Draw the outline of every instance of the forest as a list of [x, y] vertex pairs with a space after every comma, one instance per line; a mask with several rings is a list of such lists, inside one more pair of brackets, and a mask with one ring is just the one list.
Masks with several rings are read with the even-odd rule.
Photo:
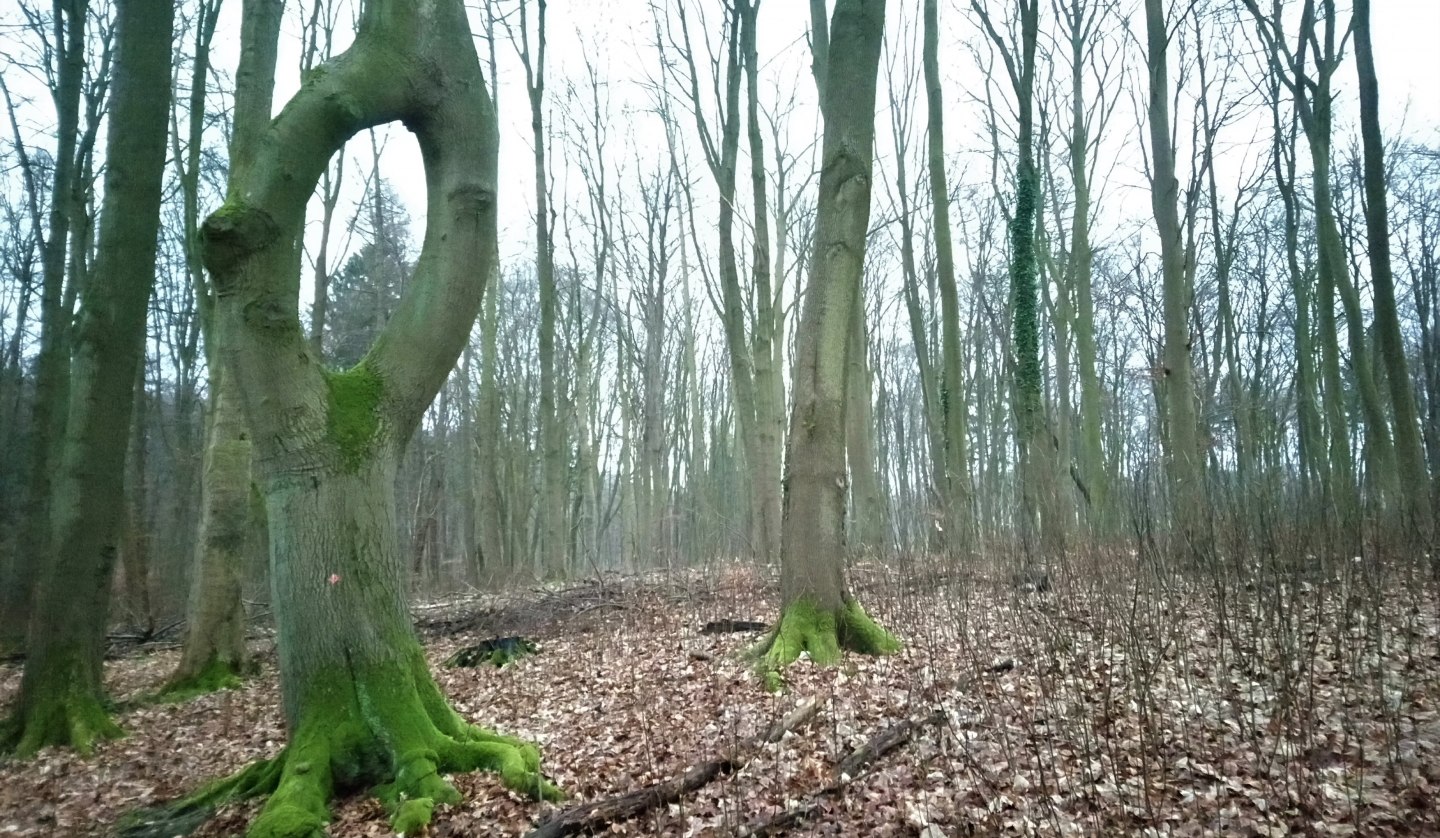
[[0, 9], [0, 836], [524, 836], [1440, 835], [1440, 273], [1440, 5], [1419, 1], [1292, 0], [14, 0]]

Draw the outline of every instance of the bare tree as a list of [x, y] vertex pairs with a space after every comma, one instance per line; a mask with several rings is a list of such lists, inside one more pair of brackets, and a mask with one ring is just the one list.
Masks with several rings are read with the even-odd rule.
[[112, 118], [114, 129], [108, 132], [104, 202], [96, 267], [107, 279], [84, 286], [74, 343], [73, 381], [63, 446], [50, 504], [53, 538], [39, 577], [19, 700], [12, 718], [0, 728], [0, 746], [26, 757], [45, 745], [67, 745], [87, 753], [98, 739], [119, 735], [103, 704], [101, 669], [116, 544], [124, 509], [124, 472], [137, 370], [142, 359], [146, 310], [154, 279], [170, 94], [172, 4], [163, 0], [120, 0], [117, 5], [119, 33]]
[[859, 304], [869, 219], [874, 148], [874, 108], [885, 13], [885, 0], [839, 0], [823, 41], [829, 47], [824, 59], [822, 112], [825, 125], [811, 273], [806, 289], [798, 340], [794, 409], [791, 417], [781, 581], [783, 610], [775, 628], [759, 647], [771, 671], [793, 662], [804, 651], [821, 664], [837, 661], [842, 648], [877, 655], [898, 650], [898, 642], [869, 618], [845, 588], [844, 575], [846, 503], [846, 351], [852, 346], [853, 306]]
[[[404, 448], [467, 342], [497, 250], [497, 123], [461, 2], [453, 0], [417, 5], [397, 0], [366, 3], [352, 47], [314, 72], [274, 122], [246, 115], [266, 112], [274, 63], [273, 40], [247, 39], [237, 84], [237, 131], [227, 203], [202, 226], [205, 261], [215, 284], [225, 361], [237, 379], [254, 444], [256, 472], [269, 511], [272, 580], [289, 748], [275, 759], [258, 763], [211, 789], [211, 799], [271, 793], [252, 831], [297, 834], [322, 828], [336, 784], [386, 785], [393, 825], [407, 834], [424, 829], [436, 803], [458, 801], [459, 793], [436, 772], [493, 768], [510, 784], [540, 796], [557, 794], [540, 776], [535, 748], [468, 724], [449, 706], [430, 674], [404, 605], [402, 565], [396, 552], [395, 474]], [[345, 372], [330, 372], [313, 355], [299, 321], [294, 274], [305, 205], [331, 155], [360, 130], [399, 119], [418, 137], [425, 165], [428, 198], [426, 234], [413, 279], [381, 334], [359, 363]], [[275, 4], [250, 1], [246, 8], [249, 33], [274, 31]]]

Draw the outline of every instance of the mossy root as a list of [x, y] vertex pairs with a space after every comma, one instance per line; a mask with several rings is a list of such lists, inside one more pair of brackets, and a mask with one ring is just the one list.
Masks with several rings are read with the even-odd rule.
[[462, 796], [442, 774], [486, 770], [497, 772], [507, 786], [537, 799], [558, 800], [563, 796], [541, 773], [539, 752], [533, 745], [467, 724], [448, 704], [426, 669], [423, 656], [417, 648], [411, 678], [398, 677], [394, 668], [349, 673], [342, 689], [316, 687], [286, 749], [274, 759], [255, 764], [164, 809], [135, 815], [125, 838], [147, 838], [183, 834], [180, 828], [163, 834], [156, 827], [195, 827], [223, 803], [249, 797], [270, 796], [246, 834], [251, 838], [319, 838], [329, 820], [329, 801], [339, 791], [370, 787], [389, 812], [394, 831], [408, 835], [423, 834], [441, 805], [458, 803]]
[[159, 703], [184, 703], [203, 695], [242, 686], [246, 677], [252, 673], [251, 669], [239, 662], [212, 657], [209, 662], [196, 673], [173, 678], [163, 686], [153, 700]]
[[868, 655], [892, 654], [900, 649], [899, 641], [867, 615], [856, 600], [847, 595], [838, 609], [819, 608], [809, 598], [800, 598], [783, 609], [780, 620], [754, 651], [762, 672], [775, 673], [792, 663], [804, 652], [818, 665], [831, 665], [838, 663], [845, 650]]
[[11, 718], [0, 724], [0, 753], [12, 754], [16, 759], [28, 759], [47, 746], [69, 747], [88, 757], [99, 742], [122, 737], [125, 733], [113, 720], [101, 699], [77, 690], [66, 692], [48, 700], [37, 700], [22, 705]]

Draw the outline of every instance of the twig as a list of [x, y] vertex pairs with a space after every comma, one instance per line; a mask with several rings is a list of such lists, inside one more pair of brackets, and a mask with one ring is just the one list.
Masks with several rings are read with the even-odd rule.
[[751, 823], [740, 834], [748, 836], [767, 836], [780, 834], [800, 824], [818, 811], [823, 798], [837, 796], [875, 761], [891, 751], [910, 741], [917, 731], [944, 723], [947, 717], [945, 711], [937, 710], [917, 720], [903, 720], [882, 730], [865, 743], [848, 754], [835, 769], [835, 779], [811, 796], [805, 803], [769, 818]]
[[735, 772], [747, 764], [761, 745], [779, 741], [785, 733], [801, 726], [817, 714], [822, 702], [812, 696], [804, 700], [762, 734], [747, 740], [729, 754], [694, 766], [678, 777], [618, 796], [572, 806], [549, 817], [538, 827], [527, 834], [525, 838], [548, 838], [596, 831], [611, 823], [628, 819], [677, 800], [686, 794], [701, 788], [720, 776]]

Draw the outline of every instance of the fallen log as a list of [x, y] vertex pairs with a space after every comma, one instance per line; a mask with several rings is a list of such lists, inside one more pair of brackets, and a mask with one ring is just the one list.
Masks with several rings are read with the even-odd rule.
[[835, 779], [815, 793], [803, 804], [765, 819], [751, 822], [739, 833], [748, 838], [756, 838], [781, 834], [800, 825], [818, 811], [824, 798], [837, 796], [881, 757], [908, 742], [921, 730], [945, 723], [947, 716], [944, 710], [937, 710], [921, 718], [903, 720], [884, 729], [843, 758], [834, 771]]
[[633, 818], [646, 812], [678, 800], [683, 796], [699, 789], [721, 776], [733, 773], [744, 767], [764, 744], [777, 742], [788, 732], [804, 724], [818, 713], [821, 702], [813, 697], [804, 700], [760, 735], [748, 739], [728, 754], [692, 767], [679, 776], [635, 791], [613, 797], [572, 806], [548, 817], [535, 829], [526, 834], [525, 838], [549, 838], [598, 831], [609, 824]]

